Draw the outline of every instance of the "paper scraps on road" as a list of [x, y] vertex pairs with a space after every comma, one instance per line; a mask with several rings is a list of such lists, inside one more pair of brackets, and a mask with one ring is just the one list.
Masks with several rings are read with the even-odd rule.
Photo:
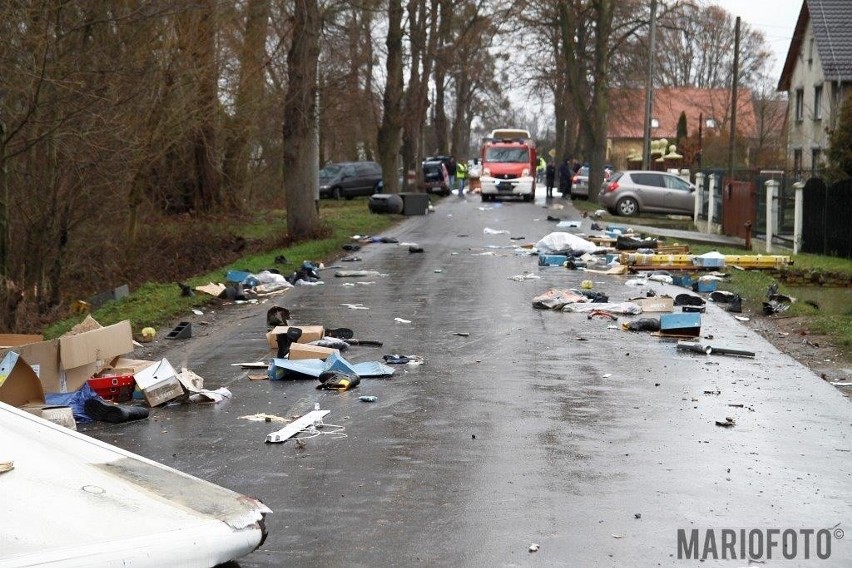
[[396, 317], [398, 318], [394, 318], [395, 323], [396, 322], [403, 323], [411, 323], [411, 320], [407, 320], [402, 318]]
[[536, 274], [530, 273], [525, 274], [515, 275], [507, 277], [509, 280], [518, 281], [532, 280], [537, 279], [541, 279], [541, 277]]
[[339, 305], [355, 310], [369, 310], [370, 308], [365, 306], [361, 304], [344, 303]]
[[484, 227], [483, 233], [487, 235], [510, 234], [510, 231], [506, 230], [497, 230], [486, 227], [485, 229]]

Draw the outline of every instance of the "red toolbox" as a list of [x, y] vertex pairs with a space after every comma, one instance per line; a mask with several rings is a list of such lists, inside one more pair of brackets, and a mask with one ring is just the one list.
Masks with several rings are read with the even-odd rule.
[[125, 402], [131, 400], [133, 392], [135, 388], [135, 380], [132, 374], [109, 374], [93, 377], [88, 380], [89, 385], [101, 398], [115, 402]]

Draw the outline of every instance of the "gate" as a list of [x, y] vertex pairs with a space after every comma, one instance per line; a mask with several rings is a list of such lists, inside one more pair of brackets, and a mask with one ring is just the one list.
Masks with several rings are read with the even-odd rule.
[[722, 193], [722, 231], [724, 235], [746, 238], [746, 230], [745, 225], [748, 221], [753, 229], [756, 224], [756, 212], [755, 208], [756, 200], [755, 186], [753, 182], [741, 181], [734, 181], [730, 179], [724, 179]]
[[852, 180], [846, 179], [827, 188], [822, 179], [812, 178], [806, 182], [803, 192], [804, 201], [803, 210], [802, 251], [845, 258], [852, 258], [852, 225], [849, 221], [852, 210]]

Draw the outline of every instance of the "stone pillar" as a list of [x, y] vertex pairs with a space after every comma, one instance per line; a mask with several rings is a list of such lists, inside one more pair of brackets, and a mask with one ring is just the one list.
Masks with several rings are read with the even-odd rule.
[[798, 254], [800, 251], [802, 240], [803, 210], [803, 194], [804, 182], [799, 181], [799, 182], [794, 183], [795, 193], [794, 216], [794, 231], [793, 254]]
[[770, 179], [765, 182], [766, 194], [766, 253], [772, 253], [772, 243], [775, 226], [775, 214], [774, 216], [775, 207], [776, 193], [779, 186], [779, 181]]
[[701, 172], [697, 172], [695, 176], [695, 181], [696, 191], [694, 209], [694, 215], [693, 219], [696, 226], [701, 212], [703, 203], [704, 181], [705, 175]]
[[706, 228], [706, 233], [713, 233], [712, 227], [713, 219], [715, 212], [715, 200], [716, 182], [717, 176], [712, 174], [709, 178], [708, 197], [708, 210]]

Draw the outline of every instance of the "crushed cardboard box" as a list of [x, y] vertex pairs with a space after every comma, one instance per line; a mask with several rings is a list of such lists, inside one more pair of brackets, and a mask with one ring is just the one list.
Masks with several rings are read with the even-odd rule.
[[148, 366], [133, 375], [146, 401], [152, 407], [157, 406], [184, 396], [185, 392], [175, 370], [165, 358]]

